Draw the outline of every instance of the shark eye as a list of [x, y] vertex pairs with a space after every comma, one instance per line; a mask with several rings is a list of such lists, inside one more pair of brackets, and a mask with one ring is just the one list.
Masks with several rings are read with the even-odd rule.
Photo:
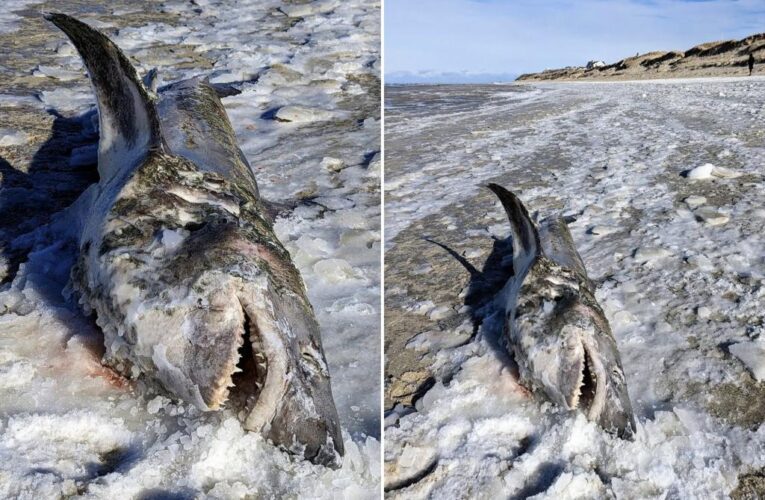
[[317, 361], [313, 356], [312, 354], [305, 350], [304, 349], [301, 353], [302, 358], [311, 365], [314, 369], [319, 369], [319, 366]]
[[301, 356], [304, 362], [301, 366], [305, 375], [327, 374], [325, 372], [324, 363], [319, 360], [316, 356], [315, 353], [308, 349], [303, 349], [301, 352]]

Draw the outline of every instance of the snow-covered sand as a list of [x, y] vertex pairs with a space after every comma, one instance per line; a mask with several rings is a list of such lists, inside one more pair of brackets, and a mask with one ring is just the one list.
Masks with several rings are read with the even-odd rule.
[[[386, 308], [422, 318], [406, 348], [428, 357], [435, 384], [417, 399], [415, 413], [399, 405], [385, 416], [385, 486], [391, 496], [403, 498], [526, 498], [725, 498], [745, 474], [761, 474], [765, 463], [765, 387], [761, 382], [765, 367], [763, 326], [765, 317], [765, 208], [765, 79], [730, 79], [655, 82], [516, 86], [395, 87], [386, 89]], [[639, 429], [633, 443], [612, 437], [577, 413], [569, 414], [525, 392], [517, 383], [511, 358], [495, 347], [502, 325], [491, 306], [477, 313], [484, 320], [474, 341], [464, 343], [470, 331], [470, 311], [463, 305], [468, 275], [450, 255], [417, 242], [423, 235], [450, 246], [481, 270], [491, 248], [491, 237], [507, 238], [510, 229], [500, 205], [483, 186], [491, 180], [517, 192], [532, 212], [575, 215], [570, 228], [618, 342]], [[453, 273], [445, 281], [423, 285], [438, 269]], [[421, 248], [421, 253], [405, 256], [400, 248]], [[417, 370], [391, 376], [403, 379]]]
[[[277, 219], [276, 230], [302, 274], [318, 318], [346, 444], [344, 467], [335, 471], [300, 461], [272, 447], [257, 434], [245, 432], [231, 413], [201, 414], [189, 406], [173, 402], [140, 382], [129, 387], [100, 367], [101, 337], [92, 320], [83, 316], [64, 295], [74, 248], [61, 231], [42, 228], [16, 240], [15, 246], [35, 245], [11, 283], [0, 286], [0, 497], [53, 498], [78, 494], [95, 498], [246, 498], [376, 498], [380, 482], [379, 378], [380, 256], [379, 2], [322, 0], [303, 4], [268, 1], [170, 0], [161, 4], [122, 2], [32, 5], [28, 1], [5, 5], [0, 33], [10, 45], [16, 29], [37, 30], [45, 36], [28, 38], [30, 44], [38, 44], [31, 54], [8, 52], [1, 68], [12, 91], [0, 84], [0, 106], [36, 117], [49, 108], [73, 120], [74, 136], [86, 144], [57, 159], [63, 170], [93, 163], [92, 127], [74, 119], [93, 107], [94, 98], [78, 56], [61, 32], [40, 22], [35, 9], [68, 12], [106, 31], [143, 72], [158, 66], [160, 84], [199, 74], [210, 75], [212, 82], [233, 82], [243, 93], [223, 100], [243, 150], [254, 169], [264, 198], [298, 206]], [[26, 150], [42, 139], [12, 122], [0, 130], [5, 181], [23, 177]], [[17, 206], [36, 186], [5, 186], [0, 176], [0, 206]], [[22, 214], [20, 223], [1, 228], [4, 236], [26, 233]], [[65, 187], [69, 176], [57, 171], [56, 183]], [[24, 5], [31, 9], [14, 15], [7, 12]]]

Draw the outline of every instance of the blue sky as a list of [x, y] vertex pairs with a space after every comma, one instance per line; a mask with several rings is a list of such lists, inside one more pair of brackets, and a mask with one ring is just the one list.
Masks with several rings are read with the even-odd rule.
[[589, 60], [598, 59], [613, 62], [628, 56], [654, 50], [684, 50], [702, 42], [743, 37], [758, 32], [765, 32], [765, 0], [439, 0], [385, 0], [385, 73], [387, 82], [416, 81], [493, 81], [512, 78], [521, 73], [571, 65], [583, 65]]

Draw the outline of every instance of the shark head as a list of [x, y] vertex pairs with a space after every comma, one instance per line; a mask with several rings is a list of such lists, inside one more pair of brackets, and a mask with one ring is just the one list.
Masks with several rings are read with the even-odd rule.
[[524, 353], [518, 365], [524, 368], [524, 378], [541, 388], [549, 399], [568, 409], [583, 412], [589, 420], [596, 422], [604, 429], [621, 437], [629, 437], [634, 433], [635, 427], [624, 374], [616, 344], [604, 314], [587, 290], [583, 290], [576, 276], [542, 256], [527, 274], [516, 298], [515, 307], [511, 312], [510, 337], [517, 340], [516, 353]]
[[550, 400], [567, 409], [580, 411], [607, 431], [629, 439], [635, 432], [634, 418], [618, 349], [605, 315], [596, 300], [593, 289], [566, 225], [561, 219], [544, 220], [538, 229], [518, 197], [494, 183], [490, 188], [497, 194], [508, 214], [512, 227], [514, 275], [505, 288], [506, 331], [508, 342], [515, 356], [523, 383], [544, 393]]
[[343, 452], [342, 437], [330, 385], [330, 377], [315, 316], [299, 274], [256, 200], [247, 191], [213, 173], [199, 172], [193, 163], [181, 157], [154, 153], [126, 179], [116, 179], [102, 187], [96, 195], [81, 237], [81, 255], [73, 271], [73, 281], [85, 305], [97, 313], [97, 320], [105, 335], [107, 363], [133, 376], [143, 374], [158, 382], [170, 393], [206, 411], [230, 408], [248, 430], [256, 431], [291, 452], [323, 465], [338, 466]]

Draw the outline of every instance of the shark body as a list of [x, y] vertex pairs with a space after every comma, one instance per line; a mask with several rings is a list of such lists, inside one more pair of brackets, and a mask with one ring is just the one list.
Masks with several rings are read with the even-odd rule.
[[521, 384], [566, 409], [580, 411], [607, 431], [624, 438], [631, 438], [636, 430], [635, 422], [619, 352], [607, 319], [595, 296], [595, 287], [588, 277], [565, 221], [557, 217], [546, 218], [535, 224], [520, 200], [515, 194], [496, 184], [490, 184], [489, 188], [498, 196], [510, 220], [513, 248], [513, 274], [502, 291], [501, 300], [505, 315], [505, 338], [519, 368]]
[[97, 100], [100, 133], [98, 149], [99, 182], [87, 189], [72, 207], [81, 251], [71, 274], [72, 286], [86, 312], [94, 312], [105, 339], [104, 363], [131, 379], [139, 377], [161, 386], [169, 394], [208, 412], [231, 407], [248, 430], [259, 432], [275, 444], [310, 461], [338, 468], [345, 452], [318, 325], [301, 277], [275, 233], [251, 169], [239, 147], [215, 86], [200, 78], [180, 81], [156, 90], [154, 70], [142, 80], [121, 50], [101, 32], [69, 16], [52, 12], [45, 17], [63, 31], [76, 47], [86, 66]]

